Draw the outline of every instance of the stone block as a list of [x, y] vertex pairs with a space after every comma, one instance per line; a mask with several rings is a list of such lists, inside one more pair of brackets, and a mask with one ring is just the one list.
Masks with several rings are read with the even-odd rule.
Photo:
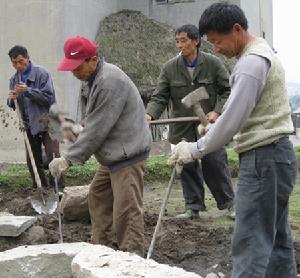
[[0, 216], [0, 236], [13, 237], [17, 237], [30, 227], [37, 221], [37, 217], [27, 216], [15, 216], [11, 214], [3, 214], [1, 215]]

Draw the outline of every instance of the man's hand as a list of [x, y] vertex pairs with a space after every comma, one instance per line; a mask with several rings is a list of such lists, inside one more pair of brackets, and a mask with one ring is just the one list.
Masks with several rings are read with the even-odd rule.
[[51, 161], [49, 165], [49, 169], [52, 175], [53, 176], [58, 178], [68, 169], [69, 165], [68, 161], [63, 157], [59, 158], [55, 158]]
[[206, 115], [209, 122], [211, 123], [215, 123], [215, 122], [220, 115], [220, 114], [214, 111], [210, 111], [212, 112], [207, 113], [207, 115]]
[[205, 126], [201, 124], [198, 125], [197, 129], [200, 136], [204, 135], [209, 130], [211, 126], [210, 122], [207, 126]]
[[146, 114], [145, 116], [148, 124], [150, 127], [150, 121], [152, 120], [152, 116], [150, 114]]
[[25, 83], [21, 82], [17, 84], [16, 84], [15, 88], [15, 92], [18, 94], [21, 94], [27, 92], [27, 85]]
[[9, 98], [13, 100], [17, 99], [17, 93], [13, 90], [11, 90], [8, 95]]
[[168, 164], [171, 165], [175, 165], [176, 167], [177, 172], [181, 172], [179, 171], [178, 170], [185, 164], [186, 164], [190, 163], [194, 161], [194, 159], [191, 154], [190, 148], [190, 144], [192, 144], [185, 141], [182, 141], [176, 145], [168, 161]]
[[74, 123], [70, 121], [64, 120], [61, 125], [61, 129], [63, 136], [64, 140], [66, 143], [71, 142], [75, 142], [79, 134], [82, 130], [83, 128], [80, 124]]

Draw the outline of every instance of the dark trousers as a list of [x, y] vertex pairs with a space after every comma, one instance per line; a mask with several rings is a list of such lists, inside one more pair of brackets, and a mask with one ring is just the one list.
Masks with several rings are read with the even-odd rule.
[[293, 147], [286, 136], [275, 143], [248, 151], [240, 155], [240, 163], [239, 178], [235, 200], [236, 212], [235, 225], [232, 243], [232, 261], [233, 263], [232, 278], [296, 278], [296, 267], [294, 255], [293, 245], [290, 228], [288, 222], [288, 204], [289, 198], [296, 180], [297, 170], [297, 165]]
[[[31, 148], [37, 169], [43, 187], [48, 187], [49, 185], [54, 187], [55, 185], [53, 176], [49, 172], [49, 182], [47, 179], [44, 171], [45, 167], [47, 169], [49, 164], [53, 158], [53, 152], [55, 155], [55, 157], [60, 157], [59, 150], [59, 142], [52, 140], [47, 132], [42, 132], [33, 136], [27, 129], [27, 134], [31, 147]], [[26, 155], [27, 165], [33, 182], [33, 186], [36, 187], [37, 185], [36, 183], [33, 169], [28, 152], [26, 147]], [[47, 161], [43, 161], [43, 155], [42, 146], [44, 146], [46, 156], [45, 159]], [[61, 188], [63, 185], [63, 177], [57, 182]]]
[[232, 206], [234, 195], [232, 185], [230, 172], [228, 166], [227, 154], [225, 148], [221, 149], [205, 156], [201, 159], [201, 167], [198, 160], [184, 166], [181, 175], [181, 180], [186, 209], [201, 210], [205, 210], [205, 195], [203, 181], [204, 180], [211, 192], [217, 203], [217, 207], [221, 210]]

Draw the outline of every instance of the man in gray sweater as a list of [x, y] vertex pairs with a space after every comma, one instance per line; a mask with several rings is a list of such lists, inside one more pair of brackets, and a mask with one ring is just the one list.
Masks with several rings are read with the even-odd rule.
[[151, 135], [145, 117], [145, 112], [143, 103], [137, 88], [127, 75], [117, 67], [98, 58], [96, 45], [91, 41], [83, 37], [78, 36], [69, 38], [65, 43], [64, 48], [65, 57], [57, 68], [62, 71], [71, 71], [76, 78], [82, 81], [88, 81], [88, 94], [81, 99], [83, 110], [83, 128], [76, 141], [69, 148], [66, 156], [54, 160], [49, 166], [51, 173], [56, 176], [60, 176], [70, 166], [74, 164], [84, 164], [93, 154], [101, 165], [99, 167], [90, 186], [88, 202], [92, 226], [92, 243], [110, 246], [113, 244], [113, 233], [116, 234], [117, 243], [120, 250], [132, 252], [143, 255], [144, 228], [143, 217], [143, 178], [145, 161], [149, 154], [151, 142]]

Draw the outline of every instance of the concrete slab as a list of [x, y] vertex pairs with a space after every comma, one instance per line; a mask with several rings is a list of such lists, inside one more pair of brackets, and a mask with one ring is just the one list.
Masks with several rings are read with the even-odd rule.
[[147, 260], [137, 255], [126, 252], [116, 251], [107, 247], [99, 245], [93, 245], [83, 250], [75, 256], [72, 262], [72, 277], [77, 278], [96, 278], [100, 277], [111, 278], [119, 277], [136, 278], [155, 278], [159, 277], [178, 278], [201, 278], [201, 276], [191, 272], [187, 272], [181, 268], [160, 264], [151, 259]]
[[78, 243], [49, 244], [43, 245], [23, 246], [2, 252], [0, 252], [0, 266], [1, 272], [0, 276], [4, 278], [22, 278], [26, 277], [39, 278], [51, 278], [55, 277], [64, 278], [71, 278], [71, 261], [79, 252], [91, 244], [80, 242]]
[[37, 221], [37, 217], [25, 216], [16, 216], [9, 214], [3, 214], [1, 215], [0, 216], [0, 236], [13, 237], [17, 237], [30, 227]]

